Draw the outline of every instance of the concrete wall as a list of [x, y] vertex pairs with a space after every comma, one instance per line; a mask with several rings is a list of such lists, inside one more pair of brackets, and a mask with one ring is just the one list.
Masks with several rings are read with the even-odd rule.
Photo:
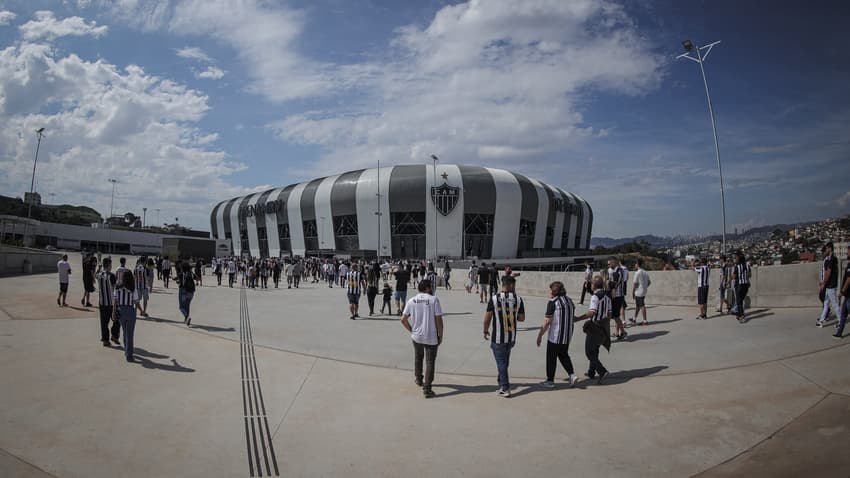
[[[818, 283], [820, 279], [821, 262], [813, 263], [760, 267], [754, 267], [752, 271], [751, 286], [748, 296], [750, 300], [750, 307], [801, 307], [808, 306], [817, 307], [821, 305], [818, 299]], [[655, 271], [649, 272], [651, 283], [646, 302], [653, 305], [695, 305], [697, 300], [696, 273], [689, 270], [683, 271]], [[517, 281], [517, 290], [521, 295], [536, 296], [548, 296], [548, 284], [557, 279], [565, 283], [568, 295], [576, 301], [580, 298], [584, 272], [538, 272], [524, 271]], [[718, 292], [720, 276], [718, 270], [712, 269], [710, 276], [710, 287], [709, 306], [714, 307], [719, 303]], [[631, 294], [634, 271], [630, 271], [629, 296]], [[839, 271], [843, 271], [844, 261]]]
[[57, 268], [56, 264], [61, 258], [61, 254], [47, 252], [45, 251], [6, 246], [0, 246], [0, 276], [5, 276], [20, 275], [24, 273], [24, 260], [28, 257], [32, 267], [32, 273], [44, 273], [57, 272]]

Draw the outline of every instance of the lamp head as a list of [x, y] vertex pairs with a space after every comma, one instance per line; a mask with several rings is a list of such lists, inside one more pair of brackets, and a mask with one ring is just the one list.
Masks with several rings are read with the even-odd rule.
[[691, 40], [687, 39], [682, 42], [683, 48], [688, 52], [689, 52], [693, 51], [694, 47], [694, 46]]
[[436, 155], [432, 154], [431, 156], [431, 160], [432, 158], [433, 160], [438, 161], [439, 159]]
[[39, 134], [43, 133], [45, 129], [46, 128], [42, 127], [35, 130], [35, 132]]

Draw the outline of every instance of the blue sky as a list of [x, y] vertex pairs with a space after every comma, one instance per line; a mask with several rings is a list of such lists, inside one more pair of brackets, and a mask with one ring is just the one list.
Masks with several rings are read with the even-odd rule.
[[726, 186], [729, 229], [818, 218], [850, 212], [850, 64], [841, 42], [850, 9], [844, 2], [738, 2], [476, 1], [460, 3], [429, 1], [272, 1], [246, 0], [0, 1], [0, 156], [0, 194], [17, 195], [28, 189], [37, 127], [46, 126], [36, 184], [46, 201], [92, 205], [105, 213], [109, 211], [110, 177], [119, 178], [116, 212], [161, 209], [161, 222], [179, 217], [181, 223], [208, 230], [208, 214], [214, 202], [246, 192], [374, 165], [424, 163], [433, 152], [446, 162], [507, 168], [556, 184], [585, 197], [595, 209], [594, 236], [664, 235], [718, 232], [720, 228], [718, 180], [708, 113], [697, 64], [675, 58], [685, 37], [701, 44], [722, 39], [705, 64], [716, 113]]

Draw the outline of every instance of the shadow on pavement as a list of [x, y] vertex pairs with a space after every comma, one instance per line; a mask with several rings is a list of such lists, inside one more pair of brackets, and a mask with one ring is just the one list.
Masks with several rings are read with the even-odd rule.
[[[151, 369], [155, 369], [174, 372], [195, 372], [195, 369], [185, 367], [179, 364], [176, 360], [168, 356], [147, 351], [145, 349], [136, 347], [134, 350], [134, 354], [137, 362], [145, 368]], [[167, 364], [152, 361], [150, 358], [159, 359], [170, 359], [171, 363]]]
[[655, 331], [629, 334], [623, 342], [631, 342], [643, 340], [647, 340], [655, 338], [669, 334], [669, 331], [663, 330], [658, 330], [660, 331]]
[[[198, 329], [210, 332], [235, 332], [236, 329], [232, 327], [220, 327], [205, 325], [194, 325], [194, 324], [187, 327], [191, 329]], [[185, 325], [184, 321], [168, 319], [150, 316], [150, 317], [137, 316], [137, 320], [142, 320], [152, 322], [176, 324], [177, 325]]]
[[682, 318], [673, 318], [675, 319], [661, 320], [649, 320], [648, 326], [650, 326], [664, 324], [676, 322], [683, 320]]
[[747, 313], [746, 317], [746, 321], [748, 322], [752, 320], [756, 320], [762, 318], [774, 315], [774, 313], [772, 312], [761, 312], [763, 313], [751, 314]]

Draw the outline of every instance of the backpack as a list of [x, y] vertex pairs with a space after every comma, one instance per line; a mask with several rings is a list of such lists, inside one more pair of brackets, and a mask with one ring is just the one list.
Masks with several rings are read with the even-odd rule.
[[183, 284], [183, 288], [188, 292], [195, 292], [196, 288], [193, 274], [190, 272], [183, 274], [182, 278]]

